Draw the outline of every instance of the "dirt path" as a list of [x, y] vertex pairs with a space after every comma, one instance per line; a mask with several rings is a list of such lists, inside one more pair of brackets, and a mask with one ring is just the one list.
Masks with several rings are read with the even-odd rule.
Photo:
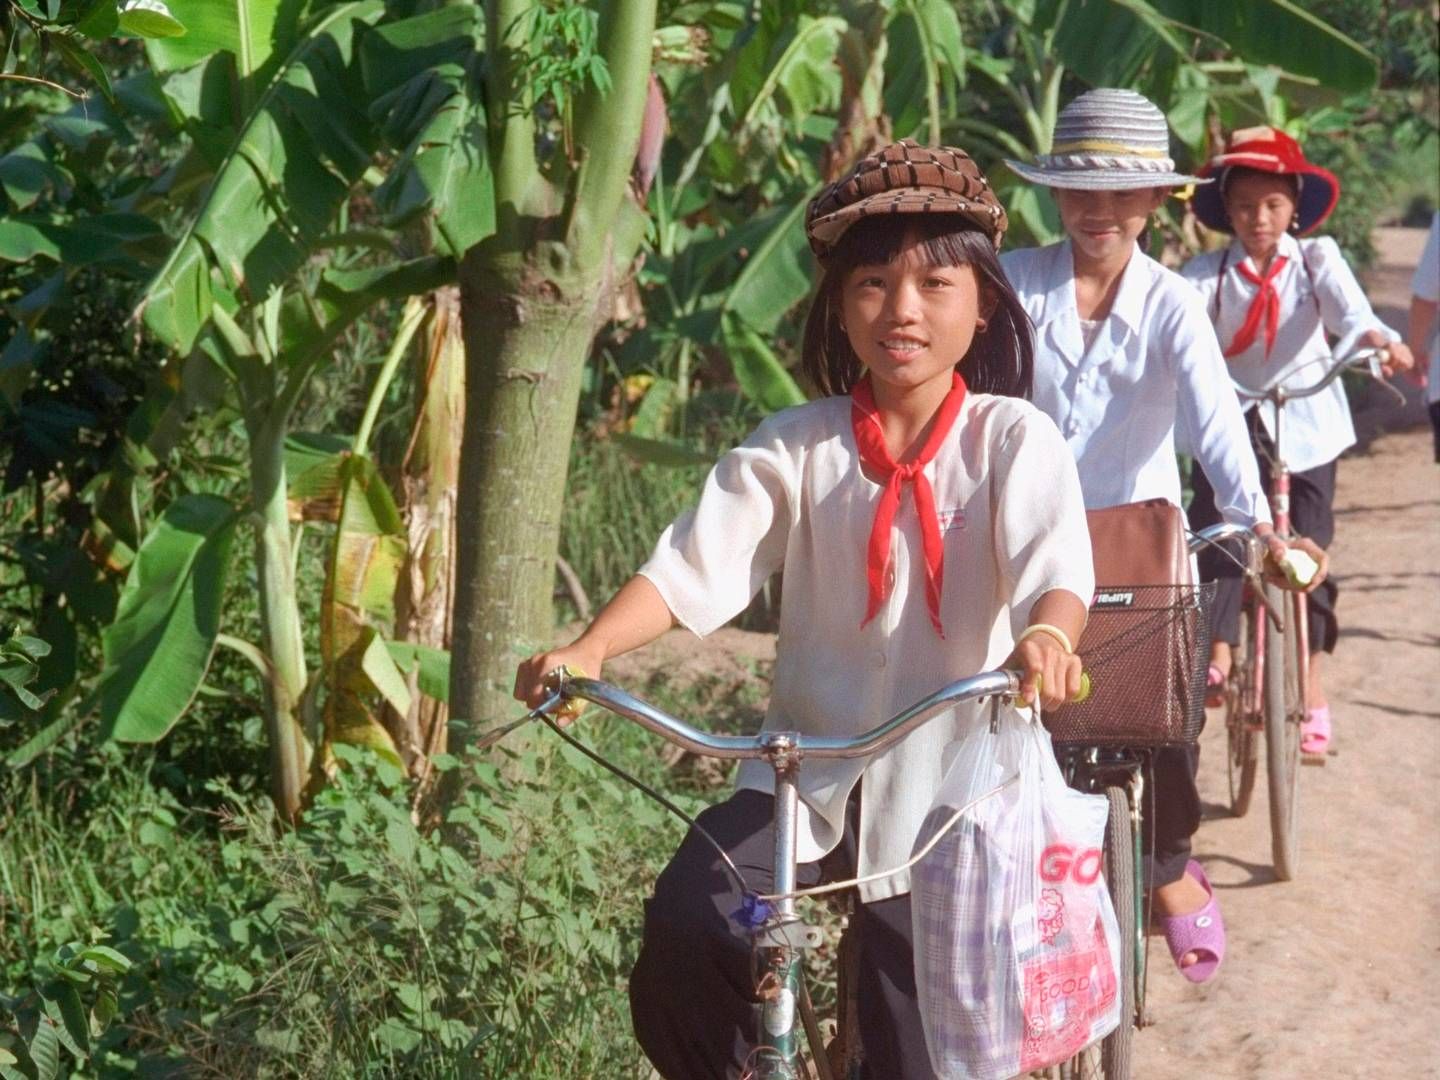
[[[1137, 1079], [1440, 1077], [1440, 955], [1434, 930], [1440, 917], [1440, 488], [1440, 467], [1432, 463], [1429, 430], [1415, 428], [1381, 437], [1340, 465], [1333, 566], [1341, 584], [1342, 638], [1327, 679], [1336, 717], [1336, 753], [1325, 767], [1301, 771], [1301, 867], [1297, 880], [1278, 884], [1271, 873], [1268, 810], [1263, 774], [1252, 810], [1243, 820], [1229, 817], [1224, 732], [1215, 713], [1203, 740], [1201, 789], [1208, 817], [1197, 836], [1197, 853], [1220, 894], [1230, 938], [1225, 969], [1212, 985], [1192, 987], [1175, 974], [1160, 938], [1151, 939], [1154, 970], [1149, 997], [1156, 1025], [1138, 1035]], [[1368, 280], [1372, 298], [1389, 320], [1406, 304], [1417, 230], [1384, 230], [1381, 272]]]

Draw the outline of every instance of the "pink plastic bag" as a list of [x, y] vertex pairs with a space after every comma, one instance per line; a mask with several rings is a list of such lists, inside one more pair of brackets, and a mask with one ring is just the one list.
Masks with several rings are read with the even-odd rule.
[[996, 734], [983, 727], [951, 747], [954, 753], [915, 846], [918, 852], [968, 804], [975, 802], [911, 871], [917, 993], [932, 1065], [942, 1080], [1003, 1080], [1066, 1060], [1120, 1023], [1119, 931], [1101, 870], [1103, 836], [1108, 809], [1105, 798], [1077, 792], [1065, 785], [1045, 730], [1020, 712], [1003, 709]]

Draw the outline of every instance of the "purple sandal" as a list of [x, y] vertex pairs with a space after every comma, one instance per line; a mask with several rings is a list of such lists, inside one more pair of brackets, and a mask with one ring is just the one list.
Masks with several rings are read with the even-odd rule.
[[1332, 737], [1331, 711], [1328, 705], [1308, 709], [1300, 730], [1301, 740], [1300, 747], [1302, 754], [1314, 756], [1324, 756], [1328, 752]]
[[[1160, 916], [1158, 921], [1173, 960], [1183, 976], [1193, 983], [1206, 983], [1216, 974], [1224, 958], [1226, 937], [1223, 919], [1211, 885], [1200, 864], [1192, 859], [1187, 863], [1186, 872], [1200, 883], [1211, 897], [1206, 905], [1197, 911], [1177, 916]], [[1199, 959], [1188, 967], [1180, 967], [1182, 956], [1191, 951], [1199, 953]]]

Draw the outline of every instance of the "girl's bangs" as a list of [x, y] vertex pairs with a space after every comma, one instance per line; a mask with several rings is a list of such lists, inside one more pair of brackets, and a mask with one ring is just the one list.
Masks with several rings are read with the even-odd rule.
[[990, 246], [990, 239], [962, 217], [954, 214], [899, 214], [868, 217], [853, 225], [841, 241], [835, 262], [847, 268], [863, 265], [889, 265], [897, 259], [908, 241], [917, 245], [929, 265], [955, 267], [971, 265], [975, 261], [969, 245], [977, 242]]

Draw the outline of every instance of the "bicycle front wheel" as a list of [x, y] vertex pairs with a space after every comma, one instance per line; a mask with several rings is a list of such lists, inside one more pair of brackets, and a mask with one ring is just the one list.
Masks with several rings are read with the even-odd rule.
[[1259, 710], [1258, 659], [1264, 629], [1265, 611], [1248, 589], [1240, 621], [1240, 640], [1233, 650], [1233, 663], [1225, 695], [1229, 788], [1232, 815], [1243, 818], [1249, 810], [1258, 773], [1259, 743], [1252, 721]]
[[1143, 942], [1139, 926], [1139, 895], [1136, 888], [1136, 858], [1129, 799], [1124, 788], [1110, 785], [1104, 792], [1109, 807], [1103, 843], [1103, 870], [1106, 886], [1114, 908], [1119, 934], [1120, 969], [1117, 973], [1120, 1021], [1114, 1031], [1058, 1067], [1059, 1080], [1130, 1080], [1134, 1036], [1136, 1025], [1136, 964]]
[[1264, 659], [1264, 720], [1272, 844], [1272, 859], [1277, 879], [1291, 881], [1298, 869], [1298, 850], [1297, 821], [1300, 727], [1303, 714], [1303, 699], [1300, 692], [1301, 671], [1298, 607], [1288, 602], [1290, 597], [1276, 586], [1266, 585], [1266, 597], [1275, 610], [1287, 613], [1287, 623], [1282, 632], [1269, 623]]
[[1104, 869], [1107, 887], [1113, 904], [1120, 933], [1120, 968], [1119, 972], [1120, 1022], [1114, 1032], [1104, 1038], [1101, 1045], [1101, 1063], [1105, 1080], [1129, 1080], [1137, 1016], [1136, 995], [1136, 976], [1137, 958], [1144, 944], [1139, 923], [1139, 894], [1136, 879], [1136, 850], [1133, 837], [1129, 798], [1124, 788], [1112, 785], [1105, 790], [1109, 811], [1104, 837]]

